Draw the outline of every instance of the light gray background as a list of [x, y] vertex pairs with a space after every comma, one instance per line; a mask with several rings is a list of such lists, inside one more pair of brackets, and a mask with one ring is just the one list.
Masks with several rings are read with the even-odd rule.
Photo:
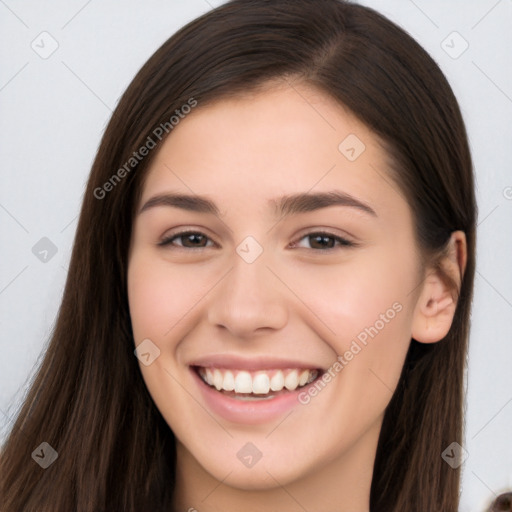
[[[1, 262], [0, 273], [0, 440], [4, 440], [50, 334], [63, 290], [83, 189], [103, 131], [118, 99], [142, 64], [170, 35], [187, 22], [223, 2], [210, 0], [137, 1], [61, 0], [48, 2], [0, 0], [0, 160], [1, 164], [0, 217]], [[512, 349], [512, 272], [510, 268], [512, 248], [512, 0], [435, 1], [419, 0], [363, 1], [401, 25], [426, 48], [446, 74], [461, 105], [468, 130], [476, 170], [479, 210], [478, 257], [468, 376], [466, 449], [469, 456], [463, 465], [462, 512], [482, 511], [492, 496], [512, 487], [512, 388], [511, 371]], [[31, 250], [42, 237], [48, 237], [59, 250], [44, 263]], [[59, 47], [48, 57], [53, 44]]]

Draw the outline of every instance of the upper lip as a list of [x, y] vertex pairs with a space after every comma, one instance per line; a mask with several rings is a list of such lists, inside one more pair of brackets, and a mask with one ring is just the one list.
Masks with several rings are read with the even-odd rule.
[[252, 371], [275, 369], [311, 369], [324, 370], [321, 366], [311, 362], [307, 362], [290, 359], [256, 356], [249, 358], [230, 355], [215, 354], [213, 355], [205, 356], [195, 359], [188, 364], [192, 367], [209, 367], [223, 369], [236, 369]]

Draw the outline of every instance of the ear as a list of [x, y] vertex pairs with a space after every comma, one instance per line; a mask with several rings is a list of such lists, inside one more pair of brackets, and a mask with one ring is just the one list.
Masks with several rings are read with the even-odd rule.
[[439, 270], [433, 269], [427, 269], [425, 278], [414, 313], [412, 328], [412, 337], [420, 343], [434, 343], [443, 339], [448, 333], [451, 327], [457, 304], [457, 293], [460, 289], [467, 259], [467, 247], [465, 234], [461, 231], [455, 231], [451, 235], [445, 256], [441, 259], [440, 266], [445, 274], [449, 277], [456, 289], [450, 286]]

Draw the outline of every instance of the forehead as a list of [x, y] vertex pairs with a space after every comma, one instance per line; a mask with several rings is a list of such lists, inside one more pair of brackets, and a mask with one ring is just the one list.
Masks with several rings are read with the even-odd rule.
[[336, 188], [385, 209], [403, 200], [389, 176], [389, 158], [380, 143], [379, 138], [345, 108], [326, 94], [302, 84], [285, 83], [254, 93], [220, 100], [204, 105], [200, 104], [174, 128], [159, 150], [147, 176], [141, 202], [155, 194], [171, 190], [204, 195], [236, 201], [243, 208], [254, 202], [268, 203], [268, 198], [286, 194], [327, 191]]

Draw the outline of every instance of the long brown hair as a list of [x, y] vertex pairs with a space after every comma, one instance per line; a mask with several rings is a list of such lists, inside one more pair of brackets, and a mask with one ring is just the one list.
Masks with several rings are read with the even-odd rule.
[[[475, 204], [472, 163], [464, 124], [456, 99], [442, 72], [429, 55], [403, 30], [370, 8], [337, 0], [233, 0], [191, 22], [164, 43], [140, 70], [122, 97], [108, 125], [95, 159], [84, 198], [62, 302], [46, 355], [1, 452], [2, 511], [139, 511], [170, 510], [175, 479], [175, 439], [144, 385], [134, 350], [126, 288], [127, 257], [135, 208], [145, 174], [158, 148], [136, 162], [129, 160], [178, 109], [194, 100], [200, 105], [254, 89], [278, 78], [297, 78], [317, 88], [346, 106], [385, 143], [390, 157], [390, 175], [407, 199], [415, 218], [418, 244], [427, 262], [433, 263], [445, 247], [452, 230], [463, 230], [467, 238], [468, 257], [453, 324], [445, 340], [428, 346], [412, 340], [399, 383], [386, 411], [378, 446], [371, 489], [372, 511], [457, 511], [460, 469], [452, 469], [440, 455], [454, 440], [462, 445], [463, 384], [475, 263]], [[44, 441], [59, 453], [56, 462], [42, 470], [30, 455]]]

